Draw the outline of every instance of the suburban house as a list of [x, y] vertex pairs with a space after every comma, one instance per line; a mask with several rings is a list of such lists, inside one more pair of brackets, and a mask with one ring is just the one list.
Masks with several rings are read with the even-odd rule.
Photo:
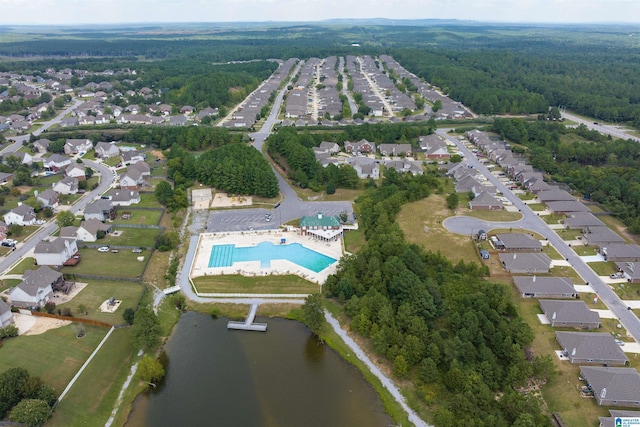
[[107, 143], [109, 142], [105, 142], [100, 141], [96, 145], [94, 149], [95, 155], [103, 159], [106, 159], [118, 156], [120, 155], [120, 150], [115, 142]]
[[121, 175], [119, 179], [119, 184], [120, 188], [125, 189], [136, 190], [145, 183], [144, 179], [141, 173], [138, 169], [132, 168], [133, 165], [128, 168], [126, 172]]
[[7, 225], [16, 224], [24, 226], [27, 225], [32, 225], [35, 223], [36, 217], [34, 210], [30, 205], [21, 204], [4, 215], [4, 221]]
[[34, 140], [33, 146], [35, 150], [39, 153], [43, 153], [47, 152], [47, 150], [51, 142], [49, 139], [39, 139], [35, 141]]
[[85, 153], [92, 149], [93, 149], [93, 143], [88, 139], [67, 139], [64, 148], [64, 153], [68, 155], [73, 155], [81, 153]]
[[69, 195], [70, 194], [74, 194], [78, 192], [78, 179], [70, 176], [66, 176], [61, 180], [53, 184], [53, 190], [61, 194]]
[[605, 261], [622, 262], [640, 262], [640, 245], [634, 244], [611, 244], [609, 245], [600, 247], [599, 251], [604, 257]]
[[123, 151], [121, 154], [122, 164], [127, 165], [134, 164], [141, 161], [144, 161], [145, 157], [144, 155], [136, 150], [129, 150], [127, 151]]
[[381, 144], [378, 146], [378, 150], [382, 156], [400, 156], [402, 155], [407, 156], [412, 156], [412, 148], [410, 144]]
[[78, 252], [77, 243], [75, 239], [57, 238], [51, 241], [43, 241], [37, 244], [34, 249], [34, 255], [37, 265], [47, 265], [62, 266]]
[[566, 214], [574, 212], [588, 212], [591, 210], [589, 208], [580, 202], [574, 200], [572, 201], [556, 201], [546, 202], [546, 206], [552, 213], [557, 214]]
[[616, 262], [616, 265], [620, 272], [622, 272], [626, 280], [631, 283], [640, 283], [640, 262]]
[[111, 201], [113, 206], [129, 206], [133, 204], [138, 204], [140, 201], [140, 194], [136, 191], [125, 189], [112, 189], [108, 191], [107, 196], [110, 201]]
[[541, 309], [549, 321], [552, 327], [568, 327], [584, 329], [595, 329], [600, 327], [601, 321], [598, 313], [589, 309], [585, 302], [581, 300], [577, 301], [543, 300], [539, 301]]
[[99, 199], [86, 205], [84, 212], [84, 220], [95, 219], [102, 221], [112, 220], [116, 218], [116, 213], [112, 203], [110, 200], [103, 199]]
[[42, 207], [49, 207], [54, 209], [58, 206], [59, 200], [59, 196], [57, 192], [52, 189], [48, 189], [36, 195], [36, 200], [42, 204]]
[[23, 277], [23, 281], [9, 292], [13, 306], [25, 308], [36, 307], [43, 307], [53, 296], [53, 287], [64, 281], [62, 274], [46, 266], [42, 266], [36, 270], [25, 270]]
[[552, 189], [538, 192], [536, 196], [539, 202], [544, 203], [556, 201], [576, 201], [576, 198], [566, 191], [559, 189]]
[[627, 364], [629, 360], [620, 346], [616, 342], [615, 338], [610, 333], [582, 332], [556, 332], [556, 338], [563, 350], [564, 356], [568, 358], [572, 364], [576, 363], [583, 364], [600, 364], [618, 366], [623, 366]]
[[71, 164], [65, 168], [65, 173], [67, 177], [71, 177], [80, 180], [85, 180], [86, 178], [85, 171], [85, 167], [81, 164], [75, 163]]
[[33, 157], [28, 153], [19, 151], [15, 151], [8, 154], [3, 155], [2, 158], [4, 164], [6, 164], [9, 158], [15, 158], [20, 164], [31, 165], [33, 162]]
[[110, 224], [106, 224], [96, 219], [92, 219], [83, 221], [76, 231], [75, 234], [78, 240], [85, 242], [94, 242], [98, 240], [98, 233], [101, 231], [107, 234], [111, 232], [112, 227]]
[[317, 148], [323, 152], [326, 152], [330, 154], [337, 154], [340, 150], [340, 148], [338, 144], [333, 142], [324, 141], [320, 143], [320, 144]]
[[542, 251], [542, 243], [528, 234], [520, 233], [502, 233], [495, 235], [500, 243], [501, 244], [496, 244], [497, 248], [512, 252], [538, 252]]
[[551, 265], [551, 260], [545, 253], [500, 253], [499, 258], [501, 263], [506, 270], [511, 273], [527, 274], [544, 273], [549, 273]]
[[13, 174], [11, 173], [0, 172], [0, 185], [8, 184], [9, 180], [13, 179]]
[[366, 157], [352, 157], [347, 159], [347, 163], [352, 166], [357, 173], [360, 179], [368, 179], [366, 178], [378, 179], [380, 175], [380, 170], [378, 162], [374, 159]]
[[14, 323], [13, 314], [12, 314], [10, 306], [1, 299], [0, 300], [0, 328], [4, 328]]
[[342, 235], [343, 229], [339, 216], [324, 216], [321, 212], [314, 216], [303, 216], [300, 220], [300, 231], [302, 236], [311, 235], [324, 240], [336, 240]]
[[583, 235], [587, 245], [602, 246], [609, 246], [613, 244], [620, 244], [624, 243], [624, 239], [609, 228], [605, 226], [594, 226], [590, 227], [586, 227], [583, 231]]
[[584, 229], [585, 227], [598, 226], [606, 226], [603, 222], [590, 212], [574, 212], [569, 214], [563, 221], [564, 224], [567, 229]]
[[370, 142], [365, 139], [355, 142], [345, 141], [344, 144], [345, 152], [355, 154], [362, 153], [360, 154], [372, 153], [376, 151], [376, 147], [374, 143]]
[[485, 191], [473, 199], [468, 202], [469, 209], [474, 210], [499, 210], [503, 209], [503, 203], [495, 197]]
[[636, 369], [632, 368], [610, 367], [581, 366], [581, 375], [590, 386], [599, 405], [608, 406], [614, 406], [635, 407], [640, 406], [640, 375]]
[[424, 171], [420, 162], [414, 161], [407, 159], [403, 159], [399, 160], [388, 160], [384, 161], [384, 166], [389, 169], [394, 169], [400, 173], [410, 173], [414, 175], [423, 175]]
[[620, 427], [615, 425], [616, 418], [624, 417], [633, 418], [640, 418], [640, 411], [624, 410], [609, 410], [610, 416], [608, 417], [598, 417], [600, 422], [599, 427]]
[[532, 298], [575, 299], [577, 296], [577, 292], [574, 287], [572, 279], [563, 277], [541, 277], [535, 276], [513, 276], [514, 283], [521, 296], [525, 298]]
[[[455, 185], [455, 191], [458, 193], [464, 193], [473, 192], [475, 198], [484, 192], [490, 193], [490, 188], [481, 184], [476, 178], [470, 175], [466, 175], [458, 180]], [[495, 195], [495, 187], [491, 187], [493, 188], [493, 192]]]
[[419, 136], [419, 143], [421, 150], [425, 152], [426, 158], [431, 159], [450, 159], [450, 154], [446, 144], [441, 137], [436, 134], [433, 134], [425, 136]]
[[72, 163], [71, 158], [60, 154], [54, 154], [43, 161], [43, 165], [46, 170], [53, 171], [55, 172], [63, 169]]

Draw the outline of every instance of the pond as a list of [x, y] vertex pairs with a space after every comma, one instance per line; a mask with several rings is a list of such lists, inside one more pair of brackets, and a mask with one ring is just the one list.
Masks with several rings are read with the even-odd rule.
[[296, 427], [300, 426], [365, 427], [393, 425], [378, 396], [359, 371], [326, 345], [320, 344], [301, 323], [283, 319], [256, 319], [268, 323], [268, 332], [226, 331], [226, 319], [213, 319], [209, 316], [189, 311], [181, 317], [166, 347], [168, 362], [166, 379], [158, 389], [147, 394], [136, 402], [127, 426], [147, 425], [152, 426], [258, 426]]

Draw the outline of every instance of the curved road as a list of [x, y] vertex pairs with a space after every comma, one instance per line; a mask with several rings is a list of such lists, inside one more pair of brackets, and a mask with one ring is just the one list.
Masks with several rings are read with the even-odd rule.
[[439, 129], [437, 133], [455, 144], [465, 156], [467, 162], [484, 175], [513, 205], [519, 209], [524, 218], [517, 222], [521, 227], [535, 232], [545, 237], [554, 247], [570, 264], [583, 279], [591, 285], [593, 289], [624, 326], [629, 334], [638, 342], [640, 342], [640, 321], [632, 311], [628, 310], [626, 306], [614, 291], [610, 289], [589, 266], [533, 211], [482, 164], [458, 139], [451, 137], [446, 133], [452, 129]]
[[562, 112], [562, 116], [565, 118], [580, 124], [584, 124], [586, 126], [591, 130], [596, 130], [601, 133], [610, 135], [617, 138], [624, 139], [631, 139], [635, 141], [640, 142], [640, 138], [628, 134], [626, 131], [619, 127], [613, 125], [603, 124], [599, 122], [589, 121], [588, 119], [580, 117], [570, 113]]

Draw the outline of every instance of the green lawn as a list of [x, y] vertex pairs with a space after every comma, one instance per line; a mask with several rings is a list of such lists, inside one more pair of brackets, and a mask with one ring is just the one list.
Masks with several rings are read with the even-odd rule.
[[545, 205], [541, 203], [533, 203], [526, 205], [533, 211], [542, 211], [545, 209]]
[[564, 257], [560, 255], [554, 247], [550, 245], [546, 245], [548, 246], [543, 246], [543, 253], [547, 254], [552, 260], [560, 260], [564, 259]]
[[117, 157], [112, 157], [105, 160], [104, 161], [103, 163], [107, 165], [112, 167], [122, 162], [120, 156], [115, 156]]
[[577, 255], [582, 256], [592, 256], [597, 254], [597, 247], [595, 246], [581, 246], [579, 247], [573, 247], [573, 248]]
[[61, 393], [71, 379], [107, 333], [108, 329], [86, 325], [82, 325], [86, 331], [86, 336], [81, 339], [75, 338], [80, 324], [74, 323], [63, 327], [50, 330], [42, 334], [30, 336], [21, 336], [3, 341], [3, 345], [0, 354], [0, 371], [15, 367], [21, 367], [27, 369], [31, 375], [39, 376], [46, 383], [54, 387], [57, 393]]
[[489, 221], [517, 221], [522, 218], [522, 214], [519, 212], [511, 212], [504, 210], [468, 210], [463, 213], [463, 215]]
[[573, 268], [565, 266], [555, 266], [550, 269], [550, 276], [559, 277], [568, 277], [572, 279], [575, 284], [583, 284], [584, 282], [583, 280], [577, 273]]
[[346, 251], [347, 251], [355, 255], [365, 243], [365, 239], [364, 232], [362, 228], [356, 230], [344, 230], [344, 243]]
[[34, 270], [39, 267], [35, 264], [35, 258], [27, 257], [29, 258], [24, 258], [10, 270], [7, 274], [23, 274], [27, 270]]
[[40, 228], [39, 226], [23, 226], [19, 235], [13, 234], [9, 234], [9, 237], [18, 241], [19, 242], [21, 242], [28, 238], [28, 237]]
[[18, 279], [3, 279], [0, 283], [0, 292], [2, 292], [12, 287], [14, 287], [18, 285], [18, 284], [22, 282], [22, 280]]
[[[99, 280], [87, 280], [88, 285], [82, 290], [70, 301], [59, 305], [61, 307], [69, 307], [74, 316], [100, 321], [116, 325], [124, 323], [122, 315], [126, 308], [135, 308], [143, 289], [142, 285], [134, 282], [124, 281], [116, 281], [112, 282]], [[104, 313], [99, 310], [100, 305], [111, 297], [115, 297], [116, 300], [123, 300], [118, 309], [113, 313]], [[80, 305], [85, 305], [88, 315], [81, 315], [79, 308]]]
[[[132, 209], [127, 207], [123, 207], [118, 210], [118, 214], [117, 218], [113, 222], [113, 224], [129, 224], [152, 225], [158, 225], [160, 221], [163, 211], [147, 210], [140, 210]], [[128, 212], [131, 214], [131, 218], [127, 220], [122, 219], [122, 212]]]
[[161, 233], [161, 230], [157, 229], [139, 228], [119, 228], [116, 224], [112, 231], [120, 231], [123, 233], [117, 237], [112, 234], [107, 235], [104, 239], [102, 239], [97, 243], [106, 245], [127, 246], [154, 246], [155, 242], [154, 239], [157, 234]]
[[148, 257], [150, 253], [135, 254], [128, 250], [123, 250], [118, 253], [113, 253], [109, 252], [105, 253], [98, 252], [97, 248], [85, 248], [80, 250], [81, 258], [81, 262], [75, 266], [61, 268], [64, 274], [86, 274], [118, 278], [136, 278], [142, 275], [145, 263], [137, 261], [137, 256], [143, 256]]
[[536, 195], [533, 193], [527, 193], [523, 194], [519, 194], [517, 195], [521, 200], [526, 201], [535, 199]]
[[621, 299], [625, 300], [627, 299], [632, 300], [636, 300], [640, 299], [640, 284], [636, 283], [632, 283], [624, 282], [625, 283], [620, 283], [612, 285], [613, 289], [618, 295]]
[[198, 277], [193, 279], [195, 285], [199, 293], [254, 293], [277, 294], [285, 294], [290, 293], [301, 294], [316, 293], [320, 291], [319, 285], [312, 283], [294, 275], [272, 275], [260, 277], [250, 277], [238, 275], [216, 275], [212, 276]]
[[[130, 368], [136, 355], [136, 351], [131, 342], [131, 328], [125, 328], [115, 330], [82, 374], [66, 396], [56, 408], [52, 418], [46, 426], [62, 426], [66, 427], [77, 426], [104, 426], [114, 407], [121, 388], [130, 372]], [[136, 384], [135, 379], [130, 386]]]
[[145, 207], [160, 208], [162, 207], [157, 201], [154, 194], [150, 193], [141, 193], [140, 196], [141, 200], [139, 204], [135, 205], [137, 207]]
[[616, 266], [615, 262], [589, 262], [588, 265], [594, 272], [600, 276], [607, 276], [611, 274], [616, 273], [618, 270]]

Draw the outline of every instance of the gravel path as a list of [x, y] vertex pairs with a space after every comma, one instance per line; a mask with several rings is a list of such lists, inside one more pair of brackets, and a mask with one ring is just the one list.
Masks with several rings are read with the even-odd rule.
[[424, 421], [408, 406], [404, 397], [400, 392], [391, 379], [384, 374], [369, 358], [353, 339], [347, 333], [344, 329], [342, 329], [339, 323], [329, 312], [325, 310], [325, 318], [334, 330], [354, 353], [358, 359], [365, 363], [369, 370], [380, 380], [382, 384], [402, 407], [407, 414], [411, 423], [418, 427], [433, 427]]

